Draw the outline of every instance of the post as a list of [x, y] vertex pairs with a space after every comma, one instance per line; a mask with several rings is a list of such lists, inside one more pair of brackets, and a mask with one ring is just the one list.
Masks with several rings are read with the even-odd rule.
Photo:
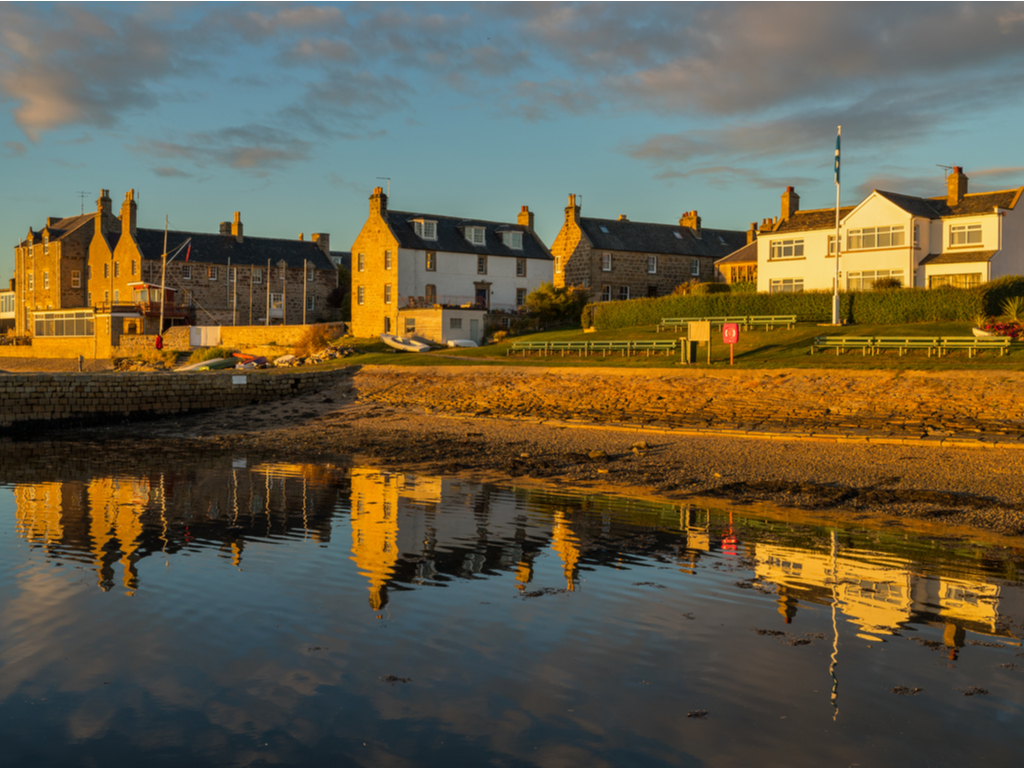
[[249, 309], [249, 316], [248, 325], [251, 326], [252, 324], [253, 295], [253, 273], [254, 267], [250, 266], [250, 280], [249, 303], [248, 301]]
[[160, 314], [159, 325], [157, 335], [162, 335], [164, 318], [165, 304], [165, 294], [166, 276], [167, 254], [168, 224], [169, 218], [165, 214], [165, 232], [162, 259], [161, 286], [160, 305]]
[[278, 264], [279, 267], [282, 273], [282, 325], [287, 325], [287, 262], [283, 258]]
[[266, 308], [265, 325], [269, 327], [270, 303], [270, 288], [271, 266], [271, 260], [268, 259], [266, 279], [265, 281], [266, 287]]
[[841, 125], [837, 131], [837, 137], [835, 155], [835, 174], [836, 196], [835, 225], [836, 229], [835, 242], [835, 266], [834, 291], [832, 313], [832, 325], [840, 325], [841, 320], [840, 313], [839, 279], [840, 241], [840, 151]]
[[236, 327], [237, 323], [237, 266], [233, 273], [229, 272], [230, 297], [232, 302], [232, 325]]
[[307, 297], [308, 267], [307, 260], [304, 259], [303, 280], [303, 326], [307, 323], [306, 315], [307, 307]]

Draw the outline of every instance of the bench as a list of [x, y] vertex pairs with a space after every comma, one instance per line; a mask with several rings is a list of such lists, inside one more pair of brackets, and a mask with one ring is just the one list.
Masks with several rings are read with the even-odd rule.
[[679, 342], [675, 339], [671, 340], [645, 340], [632, 342], [632, 351], [639, 352], [645, 352], [646, 356], [650, 356], [651, 352], [663, 352], [666, 354], [673, 354], [679, 347]]
[[610, 341], [595, 341], [589, 342], [590, 352], [601, 352], [602, 356], [606, 356], [610, 352], [620, 351], [624, 355], [628, 354], [631, 346], [633, 342], [626, 340], [621, 341], [615, 340]]
[[867, 355], [872, 350], [874, 339], [870, 337], [848, 336], [822, 336], [814, 338], [811, 348], [811, 352], [812, 356], [818, 349], [835, 349], [837, 355], [843, 351], [855, 349], [862, 349], [862, 355]]
[[549, 352], [552, 354], [557, 351], [561, 357], [567, 352], [576, 352], [581, 356], [588, 351], [589, 342], [585, 341], [554, 341], [549, 343]]
[[875, 337], [872, 351], [874, 355], [886, 349], [897, 349], [900, 357], [908, 350], [917, 349], [927, 349], [929, 358], [933, 351], [938, 352], [940, 338], [916, 337]]
[[677, 329], [686, 327], [691, 322], [696, 322], [707, 318], [691, 317], [687, 317], [685, 318], [663, 318], [657, 327], [657, 333], [667, 329]]
[[506, 353], [507, 355], [516, 352], [522, 352], [525, 357], [526, 352], [538, 351], [547, 352], [551, 342], [543, 341], [520, 341], [518, 342], [513, 342], [511, 346]]
[[954, 350], [967, 349], [969, 358], [974, 356], [977, 352], [987, 350], [999, 350], [1001, 356], [1006, 354], [1010, 351], [1011, 338], [1003, 336], [983, 337], [941, 337], [938, 349], [939, 356]]
[[793, 328], [797, 319], [795, 315], [789, 315], [783, 316], [750, 316], [746, 318], [745, 328], [749, 329], [754, 326], [764, 326], [765, 330], [772, 330], [777, 326], [785, 326], [789, 329]]

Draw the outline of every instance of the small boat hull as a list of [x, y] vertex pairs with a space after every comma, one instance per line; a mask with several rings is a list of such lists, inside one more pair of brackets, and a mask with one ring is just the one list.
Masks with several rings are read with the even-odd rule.
[[428, 345], [409, 338], [400, 337], [389, 334], [381, 334], [380, 337], [383, 342], [389, 346], [397, 350], [411, 352], [423, 352], [431, 349]]

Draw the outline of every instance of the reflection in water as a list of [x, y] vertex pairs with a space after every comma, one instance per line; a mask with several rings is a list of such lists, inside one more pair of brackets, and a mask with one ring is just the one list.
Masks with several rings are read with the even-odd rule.
[[[51, 701], [46, 727], [75, 730], [98, 750], [120, 721], [158, 723], [182, 715], [205, 735], [195, 749], [183, 734], [161, 746], [179, 762], [222, 764], [248, 737], [269, 746], [280, 731], [290, 738], [238, 762], [317, 762], [374, 741], [377, 752], [362, 762], [684, 763], [730, 754], [725, 763], [741, 765], [796, 738], [807, 744], [819, 765], [859, 756], [863, 764], [910, 763], [899, 732], [882, 730], [869, 749], [857, 740], [868, 719], [893, 706], [889, 690], [910, 675], [933, 694], [908, 710], [923, 724], [934, 722], [936, 705], [963, 707], [950, 693], [957, 664], [998, 694], [996, 718], [956, 711], [977, 729], [1024, 712], [1022, 696], [1011, 680], [1023, 603], [1012, 560], [987, 561], [982, 550], [965, 557], [903, 537], [785, 525], [709, 509], [538, 491], [506, 491], [455, 478], [423, 477], [362, 467], [347, 469], [208, 458], [187, 465], [154, 460], [108, 474], [81, 465], [77, 470], [26, 467], [0, 495], [0, 512], [29, 551], [2, 548], [6, 623], [0, 629], [0, 718], [26, 696]], [[701, 708], [753, 735], [741, 745], [713, 726], [678, 728], [687, 713]], [[67, 635], [84, 658], [69, 670], [60, 638]], [[80, 718], [100, 710], [121, 713], [85, 729]], [[177, 659], [173, 685], [162, 678], [162, 659]], [[762, 713], [791, 712], [792, 732]], [[107, 638], [131, 626], [112, 657]], [[88, 593], [73, 588], [88, 573]], [[832, 730], [815, 720], [823, 708]], [[539, 760], [533, 749], [556, 750]], [[939, 649], [948, 667], [933, 664]], [[122, 590], [134, 601], [113, 601]]]

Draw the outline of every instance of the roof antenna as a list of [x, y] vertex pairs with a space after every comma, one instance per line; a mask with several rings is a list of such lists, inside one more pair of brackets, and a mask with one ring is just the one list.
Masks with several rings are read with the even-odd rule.
[[951, 166], [947, 166], [939, 164], [936, 164], [936, 167], [940, 167], [940, 168], [944, 169], [944, 179], [948, 178], [949, 173], [953, 167]]
[[81, 206], [81, 212], [84, 216], [84, 200], [85, 196], [90, 193], [84, 191], [80, 191], [76, 193], [80, 196]]
[[377, 180], [386, 180], [387, 182], [387, 190], [386, 194], [390, 200], [390, 177], [376, 177]]

